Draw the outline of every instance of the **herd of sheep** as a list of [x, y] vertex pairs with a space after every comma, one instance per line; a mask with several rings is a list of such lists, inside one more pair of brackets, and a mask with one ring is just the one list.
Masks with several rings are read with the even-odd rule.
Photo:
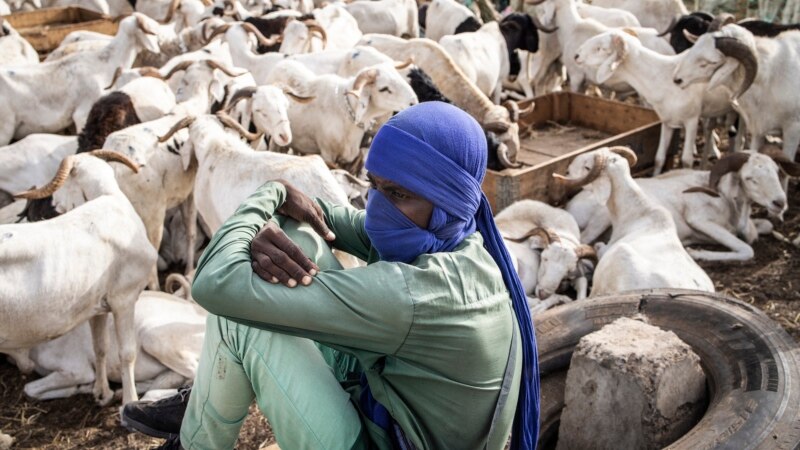
[[[637, 289], [664, 287], [713, 291], [715, 286], [695, 260], [747, 260], [755, 255], [751, 243], [773, 229], [769, 219], [750, 218], [755, 204], [779, 221], [788, 207], [787, 177], [800, 175], [795, 155], [800, 139], [800, 34], [799, 27], [687, 11], [680, 0], [595, 0], [591, 5], [569, 0], [528, 0], [511, 4], [519, 12], [482, 14], [453, 0], [436, 0], [420, 5], [414, 0], [332, 2], [313, 0], [69, 0], [43, 4], [38, 0], [0, 1], [0, 15], [23, 9], [72, 4], [121, 17], [116, 36], [76, 30], [44, 59], [0, 16], [0, 316], [0, 352], [8, 354], [21, 371], [43, 375], [25, 386], [26, 395], [43, 400], [90, 392], [101, 405], [115, 398], [108, 381], [121, 382], [123, 404], [149, 390], [174, 388], [195, 377], [207, 314], [191, 301], [189, 282], [203, 245], [247, 196], [268, 179], [286, 179], [310, 196], [363, 208], [367, 188], [362, 164], [372, 135], [392, 114], [419, 102], [437, 100], [453, 103], [473, 116], [486, 131], [491, 169], [518, 168], [520, 101], [567, 87], [578, 92], [593, 84], [622, 96], [634, 93], [663, 120], [653, 178], [635, 179], [630, 175], [637, 156], [626, 147], [605, 148], [577, 156], [556, 181], [579, 191], [562, 210], [534, 200], [521, 200], [495, 215], [535, 314], [567, 301]], [[676, 129], [684, 129], [680, 169], [661, 174]], [[716, 129], [731, 133], [729, 154], [719, 154]], [[691, 244], [716, 244], [725, 250], [687, 248]], [[696, 146], [698, 127], [704, 126], [702, 153]], [[339, 255], [346, 267], [362, 263], [347, 255]], [[160, 279], [176, 266], [184, 271]]]

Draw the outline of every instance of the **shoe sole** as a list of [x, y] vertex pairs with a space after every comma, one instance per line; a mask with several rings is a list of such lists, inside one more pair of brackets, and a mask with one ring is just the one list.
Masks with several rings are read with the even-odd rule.
[[128, 417], [121, 417], [121, 425], [130, 431], [138, 432], [152, 437], [164, 439], [169, 439], [179, 435], [174, 433], [170, 433], [154, 429], [142, 423]]

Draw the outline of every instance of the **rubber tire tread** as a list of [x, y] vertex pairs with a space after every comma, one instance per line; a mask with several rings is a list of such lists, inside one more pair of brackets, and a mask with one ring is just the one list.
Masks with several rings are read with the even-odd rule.
[[642, 318], [652, 325], [674, 332], [699, 355], [709, 386], [709, 407], [700, 422], [685, 435], [667, 449], [800, 449], [800, 348], [781, 327], [752, 305], [720, 295], [697, 291], [656, 289], [644, 291], [634, 291], [579, 301], [540, 314], [534, 320], [538, 346], [542, 393], [541, 406], [542, 444], [558, 430], [548, 429], [557, 424], [564, 404], [564, 381], [573, 351], [580, 338], [621, 317]]

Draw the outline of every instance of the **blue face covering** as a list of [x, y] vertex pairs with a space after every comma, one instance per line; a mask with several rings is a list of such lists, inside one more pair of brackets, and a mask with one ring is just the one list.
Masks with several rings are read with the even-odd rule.
[[[480, 188], [486, 169], [487, 145], [484, 134], [479, 124], [465, 112], [451, 105], [439, 102], [425, 102], [406, 109], [389, 120], [376, 134], [366, 161], [366, 168], [372, 174], [392, 181], [430, 201], [434, 206], [429, 226], [424, 230], [412, 222], [382, 194], [374, 189], [370, 191], [366, 212], [366, 231], [382, 260], [410, 263], [421, 254], [450, 251], [476, 230], [482, 233], [485, 247], [498, 265], [511, 297], [521, 336], [523, 355], [523, 366], [519, 397], [512, 435], [512, 449], [535, 449], [539, 425], [539, 378], [535, 336], [523, 289], [497, 228], [487, 199]], [[362, 399], [362, 408], [386, 419], [388, 415], [366, 390], [368, 398]]]

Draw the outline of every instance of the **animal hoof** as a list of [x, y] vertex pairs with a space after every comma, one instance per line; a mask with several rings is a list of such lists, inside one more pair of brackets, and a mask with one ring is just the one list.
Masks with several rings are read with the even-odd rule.
[[101, 392], [97, 392], [97, 388], [93, 394], [94, 398], [98, 405], [102, 406], [106, 406], [113, 400], [114, 396], [114, 392], [107, 387], [105, 387]]

